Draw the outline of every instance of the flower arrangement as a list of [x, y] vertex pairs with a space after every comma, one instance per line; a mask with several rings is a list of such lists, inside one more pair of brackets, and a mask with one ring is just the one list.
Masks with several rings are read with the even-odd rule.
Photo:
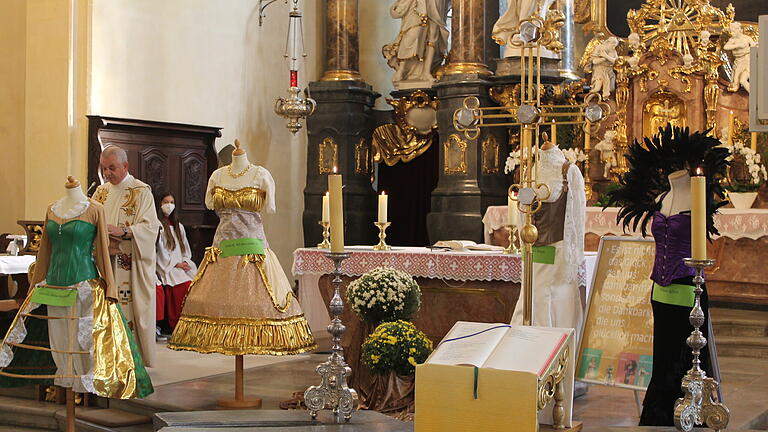
[[[575, 164], [583, 162], [587, 160], [587, 156], [581, 148], [567, 148], [561, 150], [568, 161]], [[518, 148], [517, 150], [511, 151], [505, 162], [504, 173], [508, 174], [512, 172], [520, 165], [521, 157], [521, 150]]]
[[377, 267], [364, 274], [359, 278], [349, 284], [346, 293], [346, 297], [353, 311], [365, 322], [376, 324], [387, 321], [394, 321], [402, 319], [409, 319], [419, 310], [421, 303], [421, 293], [418, 285], [410, 274], [402, 271], [386, 267]]
[[432, 343], [423, 332], [419, 331], [412, 323], [402, 320], [391, 322], [385, 322], [379, 325], [363, 344], [361, 357], [363, 362], [373, 373], [382, 375], [392, 371], [402, 376], [413, 375], [416, 365], [424, 362], [433, 349]]
[[732, 167], [742, 165], [746, 171], [743, 175], [729, 175], [729, 183], [723, 186], [730, 192], [755, 192], [768, 178], [765, 165], [761, 161], [761, 155], [749, 147], [744, 145], [742, 141], [735, 141], [732, 146], [726, 145], [730, 153], [728, 160], [732, 161]]

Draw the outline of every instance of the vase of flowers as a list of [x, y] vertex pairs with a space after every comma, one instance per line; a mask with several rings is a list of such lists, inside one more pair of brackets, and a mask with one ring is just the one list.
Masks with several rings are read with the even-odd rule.
[[364, 322], [375, 325], [387, 321], [408, 320], [419, 310], [421, 303], [421, 293], [418, 285], [410, 274], [402, 271], [387, 267], [379, 267], [371, 270], [349, 284], [346, 291], [347, 300], [351, 308], [360, 318]]
[[365, 408], [383, 412], [413, 412], [415, 384], [415, 367], [426, 360], [433, 348], [432, 342], [410, 322], [402, 320], [391, 322], [385, 322], [379, 325], [365, 341], [362, 346], [361, 360], [371, 373], [370, 384], [364, 391]]
[[737, 141], [732, 145], [727, 146], [730, 152], [731, 168], [728, 177], [728, 182], [725, 186], [729, 199], [735, 208], [740, 209], [750, 209], [758, 194], [758, 189], [768, 178], [765, 165], [761, 162], [761, 155], [749, 147], [744, 145], [742, 141]]

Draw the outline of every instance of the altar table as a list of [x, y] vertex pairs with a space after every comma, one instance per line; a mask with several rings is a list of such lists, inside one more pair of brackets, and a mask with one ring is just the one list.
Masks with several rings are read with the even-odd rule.
[[[715, 225], [720, 233], [708, 247], [708, 256], [717, 260], [716, 265], [707, 272], [707, 286], [710, 299], [716, 302], [733, 303], [768, 306], [768, 273], [763, 269], [768, 259], [768, 209], [744, 209], [722, 208], [715, 216]], [[612, 207], [604, 209], [597, 207], [587, 207], [585, 222], [585, 250], [597, 250], [600, 237], [606, 235], [621, 235], [640, 236], [641, 232], [629, 230], [625, 233], [615, 220], [620, 208]], [[483, 219], [486, 243], [503, 245], [506, 238], [504, 226], [507, 215], [507, 206], [490, 206]], [[649, 223], [647, 234], [651, 236]]]
[[[405, 271], [415, 277], [422, 291], [422, 310], [413, 321], [433, 339], [439, 341], [456, 321], [509, 322], [519, 295], [522, 270], [520, 255], [506, 255], [499, 252], [456, 252], [417, 247], [394, 247], [389, 251], [374, 251], [371, 246], [346, 247], [352, 253], [351, 257], [343, 262], [341, 269], [343, 276], [342, 295], [351, 280], [376, 267], [385, 266]], [[323, 299], [324, 292], [332, 289], [328, 275], [333, 269], [332, 261], [325, 257], [326, 250], [314, 248], [302, 248], [294, 251], [293, 273], [298, 281], [298, 297], [311, 328], [316, 332], [325, 330], [330, 321], [327, 310], [328, 299]], [[582, 285], [586, 288], [591, 279], [595, 257], [592, 253], [587, 255], [585, 265], [580, 272]]]
[[[35, 260], [37, 256], [31, 255], [0, 255], [0, 333], [3, 337], [15, 315], [15, 310], [18, 304], [26, 297], [29, 287], [27, 273], [29, 267]], [[11, 281], [15, 282], [17, 289], [12, 296], [9, 286]]]

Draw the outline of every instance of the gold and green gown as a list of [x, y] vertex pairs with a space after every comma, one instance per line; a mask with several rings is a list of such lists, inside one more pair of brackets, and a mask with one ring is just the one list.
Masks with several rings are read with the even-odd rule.
[[[260, 215], [267, 201], [267, 190], [255, 187], [246, 187], [235, 191], [216, 186], [209, 191], [212, 195], [214, 208], [220, 219], [212, 246], [208, 248], [184, 302], [182, 313], [168, 346], [172, 349], [231, 355], [261, 354], [270, 355], [289, 355], [302, 353], [317, 348], [307, 321], [274, 252], [268, 247]], [[255, 238], [264, 240], [264, 254], [253, 254], [222, 257], [220, 246], [221, 241], [241, 238]]]
[[[102, 204], [87, 199], [64, 213], [59, 208], [61, 201], [52, 204], [47, 211], [42, 238], [31, 282], [32, 289], [20, 308], [0, 347], [0, 386], [7, 387], [24, 385], [33, 382], [51, 383], [80, 392], [89, 392], [105, 397], [125, 399], [148, 396], [153, 390], [150, 378], [145, 368], [135, 340], [115, 300], [117, 294], [109, 261], [107, 228]], [[66, 306], [39, 303], [34, 291], [45, 288], [52, 289], [54, 293], [70, 293], [74, 298], [73, 304]]]

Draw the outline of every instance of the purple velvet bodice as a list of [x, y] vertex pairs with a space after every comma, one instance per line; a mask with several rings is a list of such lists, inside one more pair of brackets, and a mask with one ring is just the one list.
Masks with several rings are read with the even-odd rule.
[[660, 285], [667, 286], [671, 284], [673, 280], [695, 275], [694, 269], [685, 265], [682, 259], [691, 257], [691, 218], [689, 214], [679, 214], [667, 216], [656, 210], [653, 219], [651, 230], [656, 244], [655, 259], [651, 279]]

